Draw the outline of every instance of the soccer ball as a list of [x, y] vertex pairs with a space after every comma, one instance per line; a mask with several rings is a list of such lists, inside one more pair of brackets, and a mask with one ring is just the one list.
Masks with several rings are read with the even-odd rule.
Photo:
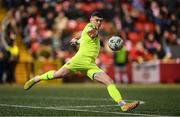
[[108, 46], [114, 51], [118, 51], [119, 50], [123, 47], [123, 43], [124, 43], [123, 39], [118, 36], [113, 36], [109, 39], [108, 44]]

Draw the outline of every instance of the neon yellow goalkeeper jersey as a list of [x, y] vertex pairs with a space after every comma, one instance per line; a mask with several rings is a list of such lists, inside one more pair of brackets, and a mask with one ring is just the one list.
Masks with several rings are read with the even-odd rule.
[[95, 27], [92, 23], [88, 23], [82, 32], [80, 40], [80, 45], [79, 50], [76, 55], [80, 55], [85, 57], [89, 57], [94, 60], [96, 59], [99, 53], [100, 47], [100, 41], [98, 37], [98, 36], [92, 39], [88, 34], [88, 31]]
[[93, 80], [95, 74], [99, 72], [105, 72], [97, 66], [95, 62], [96, 59], [99, 53], [100, 47], [100, 41], [98, 37], [98, 36], [92, 39], [88, 34], [88, 31], [92, 29], [93, 28], [95, 28], [93, 24], [92, 23], [88, 23], [82, 32], [80, 40], [80, 46], [78, 51], [74, 57], [66, 63], [63, 67], [65, 67], [69, 69], [74, 72], [80, 71], [80, 72], [85, 74], [91, 78]]

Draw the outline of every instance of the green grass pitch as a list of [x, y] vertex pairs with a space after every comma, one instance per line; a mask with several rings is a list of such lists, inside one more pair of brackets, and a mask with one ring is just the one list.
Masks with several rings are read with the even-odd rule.
[[136, 100], [140, 100], [142, 104], [136, 109], [132, 111], [124, 113], [120, 111], [120, 109], [115, 102], [111, 100], [109, 96], [105, 87], [96, 83], [84, 83], [80, 84], [65, 84], [55, 85], [45, 84], [47, 85], [42, 84], [36, 85], [31, 89], [27, 91], [23, 90], [23, 86], [13, 85], [0, 85], [0, 116], [154, 116], [180, 116], [180, 84], [172, 85], [137, 85], [139, 84], [133, 85], [117, 85], [123, 96], [127, 101]]

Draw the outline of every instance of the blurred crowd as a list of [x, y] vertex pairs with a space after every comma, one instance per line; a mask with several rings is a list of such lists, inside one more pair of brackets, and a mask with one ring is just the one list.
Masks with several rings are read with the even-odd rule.
[[[11, 23], [12, 21], [16, 32], [20, 33], [24, 44], [25, 44], [34, 59], [62, 59], [66, 61], [69, 58], [74, 55], [77, 50], [77, 48], [68, 44], [74, 34], [82, 30], [89, 20], [90, 15], [94, 10], [99, 11], [103, 14], [104, 20], [101, 29], [99, 33], [101, 39], [102, 51], [97, 62], [101, 65], [112, 63], [114, 61], [115, 65], [119, 66], [123, 66], [130, 62], [134, 61], [141, 63], [145, 61], [156, 60], [168, 60], [173, 58], [172, 55], [170, 45], [180, 45], [180, 31], [179, 27], [180, 21], [180, 8], [178, 5], [180, 4], [180, 0], [37, 0], [4, 0], [4, 6], [10, 11], [13, 18], [9, 19]], [[125, 45], [121, 51], [121, 52], [112, 53], [107, 46], [107, 40], [113, 35], [118, 35], [122, 37], [125, 41]]]

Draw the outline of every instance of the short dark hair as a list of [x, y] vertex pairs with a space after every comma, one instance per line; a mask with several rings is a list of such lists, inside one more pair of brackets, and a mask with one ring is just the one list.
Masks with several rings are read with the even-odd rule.
[[91, 17], [97, 16], [95, 17], [103, 18], [102, 14], [100, 12], [96, 11], [94, 11], [91, 15]]

